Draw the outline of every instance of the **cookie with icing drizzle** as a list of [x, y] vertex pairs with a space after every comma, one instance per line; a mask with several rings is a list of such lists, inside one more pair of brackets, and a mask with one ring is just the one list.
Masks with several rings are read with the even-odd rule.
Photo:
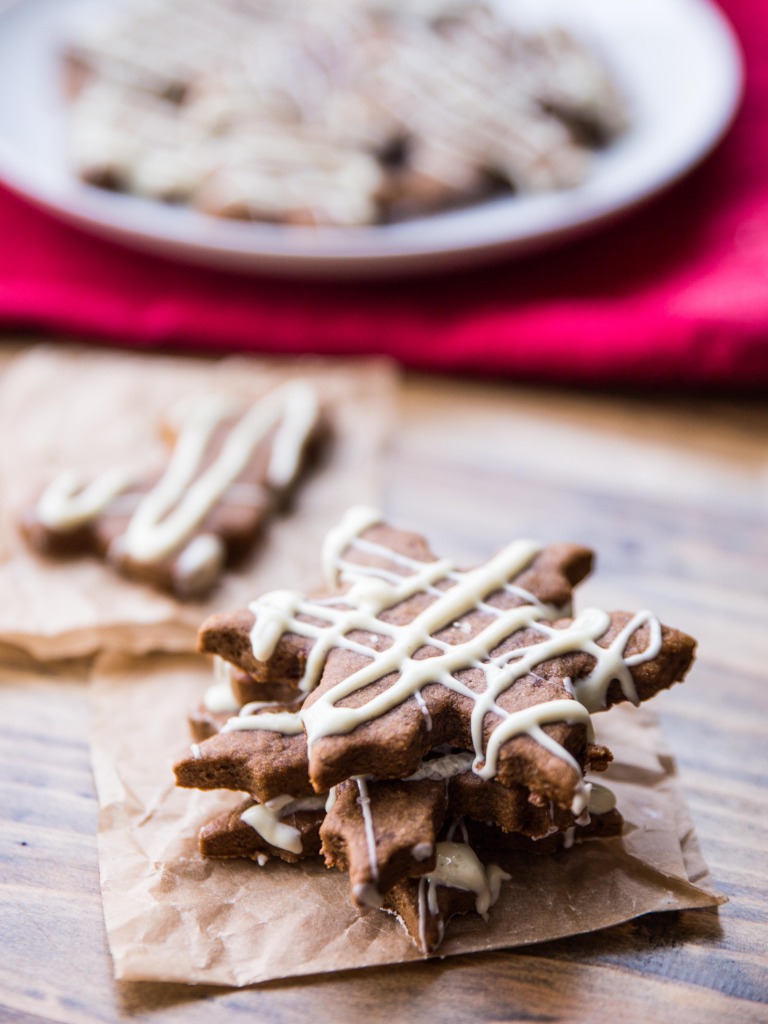
[[620, 836], [623, 823], [620, 814], [613, 808], [599, 813], [593, 812], [589, 822], [572, 826], [565, 831], [556, 831], [538, 842], [518, 833], [503, 832], [492, 826], [470, 821], [455, 821], [436, 845], [435, 866], [417, 877], [400, 878], [384, 896], [382, 908], [394, 914], [401, 922], [417, 946], [426, 954], [435, 952], [442, 942], [448, 922], [455, 916], [475, 912], [486, 918], [499, 897], [502, 884], [513, 877], [495, 862], [511, 852], [549, 856], [559, 850], [590, 839]]
[[[381, 906], [384, 893], [398, 880], [420, 875], [434, 866], [436, 844], [441, 830], [451, 817], [493, 823], [490, 831], [516, 835], [538, 842], [558, 833], [563, 835], [578, 822], [573, 813], [551, 805], [539, 806], [524, 787], [506, 787], [497, 782], [482, 780], [471, 771], [471, 753], [451, 753], [425, 761], [411, 777], [397, 782], [358, 778], [339, 784], [328, 799], [327, 814], [320, 814], [325, 864], [349, 873], [353, 899], [361, 905]], [[254, 775], [251, 768], [217, 749], [224, 737], [214, 743], [193, 744], [191, 755], [176, 765], [177, 783], [194, 788], [252, 790], [271, 813], [273, 803], [311, 799], [305, 746], [299, 746], [298, 738], [287, 744], [278, 744], [270, 752], [271, 771]], [[240, 839], [247, 842], [247, 833], [232, 815], [225, 817], [228, 831], [236, 831]], [[256, 856], [268, 853], [263, 843], [250, 836], [250, 847]], [[211, 853], [208, 830], [201, 838], [201, 849], [206, 856], [225, 856]], [[249, 855], [235, 851], [230, 856]], [[262, 741], [268, 734], [259, 730]], [[258, 833], [259, 823], [251, 823]]]
[[[349, 873], [353, 900], [363, 906], [381, 906], [388, 890], [398, 881], [410, 877], [417, 877], [433, 869], [440, 835], [453, 819], [479, 825], [494, 841], [484, 840], [480, 845], [492, 849], [525, 849], [545, 843], [547, 849], [557, 849], [556, 836], [562, 839], [578, 826], [582, 834], [588, 829], [593, 806], [592, 795], [595, 784], [590, 783], [590, 813], [579, 818], [553, 804], [543, 807], [530, 802], [530, 792], [523, 787], [506, 787], [493, 780], [482, 780], [471, 769], [471, 754], [452, 753], [426, 761], [412, 777], [398, 782], [355, 778], [336, 786], [321, 828], [322, 850], [327, 865]], [[507, 843], [506, 837], [515, 837], [519, 843]]]
[[404, 781], [370, 781], [355, 779], [336, 786], [334, 798], [321, 828], [322, 851], [327, 865], [349, 873], [353, 901], [361, 906], [381, 907], [386, 893], [401, 879], [422, 875], [436, 867], [436, 842], [448, 809], [447, 788], [427, 779]]
[[587, 43], [556, 27], [529, 32], [514, 24], [497, 5], [483, 2], [409, 3], [358, 0], [317, 4], [307, 0], [210, 1], [133, 0], [82, 27], [65, 51], [71, 99], [66, 148], [75, 173], [90, 184], [165, 201], [186, 203], [211, 215], [292, 224], [355, 226], [406, 218], [477, 201], [500, 192], [540, 192], [579, 184], [594, 166], [595, 150], [621, 135], [627, 124], [625, 105], [602, 58]]
[[288, 736], [273, 730], [259, 729], [246, 732], [241, 731], [221, 732], [192, 745], [191, 751], [175, 763], [174, 770], [177, 786], [206, 790], [225, 789], [251, 793], [261, 801], [266, 802], [287, 793], [295, 795], [309, 795], [315, 792], [309, 780], [306, 736], [301, 732]]
[[396, 915], [423, 953], [433, 953], [442, 943], [446, 925], [452, 917], [474, 911], [487, 920], [489, 910], [498, 899], [502, 883], [511, 877], [496, 864], [485, 865], [469, 843], [446, 840], [438, 844], [435, 869], [417, 879], [407, 878], [395, 884], [385, 897], [383, 907]]
[[[250, 707], [226, 724], [223, 734], [210, 744], [202, 743], [193, 758], [187, 758], [177, 764], [177, 777], [181, 785], [208, 788], [226, 787], [250, 790], [266, 800], [278, 792], [269, 777], [273, 768], [264, 734], [273, 725], [276, 732], [303, 732], [300, 716], [283, 714], [276, 720], [275, 709], [260, 708], [252, 715]], [[200, 650], [216, 653], [222, 663], [238, 666], [231, 679], [249, 679], [253, 694], [259, 687], [294, 686], [298, 696], [306, 695], [308, 674], [324, 667], [317, 655], [326, 653], [309, 635], [280, 635], [268, 660], [255, 658], [253, 639], [257, 619], [251, 609], [211, 617], [200, 630]], [[520, 566], [520, 571], [505, 585], [504, 598], [510, 606], [521, 607], [533, 600], [538, 606], [565, 611], [570, 607], [572, 588], [589, 570], [592, 555], [587, 549], [561, 543], [537, 552]], [[333, 549], [341, 544], [345, 557], [360, 571], [385, 572], [394, 557], [436, 575], [448, 571], [446, 560], [436, 561], [423, 537], [381, 525], [372, 525], [358, 543], [369, 546], [363, 551], [349, 550], [343, 532], [356, 517], [371, 518], [371, 510], [356, 510], [328, 539], [324, 559], [333, 573]], [[434, 746], [455, 741], [450, 718], [428, 713], [420, 692], [416, 722], [425, 732], [419, 746], [409, 737], [400, 747], [405, 759], [382, 771], [380, 751], [376, 771], [363, 764], [359, 771], [349, 772], [344, 765], [327, 785], [313, 778], [316, 790], [323, 791], [352, 774], [370, 774], [380, 777], [405, 777], [417, 769], [424, 754]], [[575, 769], [589, 759], [598, 769], [609, 759], [606, 749], [587, 742], [585, 729], [556, 722], [546, 728], [574, 761], [564, 765], [560, 759], [554, 759], [554, 771], [573, 775], [572, 785], [579, 784], [580, 768]], [[524, 706], [555, 700], [570, 702], [568, 710], [583, 719], [588, 717], [560, 683], [537, 679], [528, 693], [519, 685], [514, 699]], [[430, 596], [417, 591], [395, 611], [407, 617], [414, 604]], [[308, 606], [310, 613], [317, 607], [322, 617], [335, 599], [322, 596]], [[450, 626], [448, 631], [461, 642], [470, 627], [468, 620]], [[368, 633], [367, 640], [379, 640], [384, 650], [390, 641], [384, 635]], [[543, 803], [552, 798], [550, 792], [536, 790], [536, 799]], [[311, 628], [323, 629], [323, 618], [306, 619]], [[360, 731], [363, 753], [369, 752], [364, 728]], [[279, 765], [283, 765], [284, 744], [275, 742], [280, 749]], [[291, 744], [298, 759], [302, 753], [299, 742]], [[398, 576], [409, 588], [414, 586], [405, 574]], [[537, 744], [530, 744], [535, 756], [540, 754]], [[267, 597], [283, 600], [283, 592]], [[573, 800], [572, 794], [566, 793], [566, 804]]]
[[401, 779], [413, 773], [429, 750], [446, 743], [474, 752], [473, 771], [505, 785], [524, 785], [540, 799], [570, 808], [584, 801], [581, 779], [585, 765], [604, 766], [606, 753], [589, 745], [589, 713], [621, 700], [642, 701], [683, 676], [692, 659], [695, 642], [680, 632], [663, 627], [652, 613], [606, 613], [593, 608], [569, 618], [571, 589], [589, 569], [590, 553], [571, 544], [542, 549], [530, 541], [516, 541], [477, 569], [461, 572], [448, 560], [434, 557], [423, 538], [385, 526], [372, 510], [354, 509], [328, 538], [323, 556], [329, 585], [339, 589], [311, 599], [291, 590], [271, 593], [231, 616], [218, 616], [201, 627], [200, 648], [220, 655], [261, 679], [281, 673], [307, 696], [297, 717], [237, 716], [225, 727], [232, 731], [303, 729], [309, 742], [310, 778], [318, 793], [354, 775]]
[[165, 471], [151, 480], [139, 481], [119, 468], [110, 468], [88, 483], [65, 471], [49, 484], [20, 526], [30, 544], [41, 553], [56, 556], [98, 555], [129, 577], [186, 598], [200, 598], [213, 588], [224, 570], [248, 555], [269, 517], [280, 507], [298, 480], [310, 457], [325, 437], [327, 426], [313, 388], [305, 381], [295, 381], [279, 387], [249, 405], [218, 394], [180, 402], [172, 411], [168, 422], [174, 445]]
[[325, 815], [325, 799], [314, 795], [301, 798], [286, 796], [277, 797], [267, 804], [261, 804], [250, 799], [245, 800], [232, 810], [219, 815], [201, 829], [199, 836], [200, 851], [205, 857], [216, 859], [249, 858], [263, 864], [272, 857], [291, 863], [319, 855], [321, 845], [319, 831]]
[[463, 824], [471, 847], [483, 851], [484, 856], [494, 856], [500, 853], [530, 853], [538, 855], [550, 855], [561, 849], [568, 850], [574, 845], [590, 839], [605, 839], [618, 837], [622, 834], [624, 822], [620, 813], [615, 807], [600, 813], [590, 809], [589, 820], [579, 824], [575, 823], [567, 827], [553, 830], [540, 838], [533, 838], [520, 832], [504, 832], [486, 822], [465, 819]]

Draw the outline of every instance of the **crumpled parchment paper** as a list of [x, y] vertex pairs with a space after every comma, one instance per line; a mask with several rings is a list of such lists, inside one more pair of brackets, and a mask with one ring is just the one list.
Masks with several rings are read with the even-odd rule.
[[[347, 876], [325, 869], [320, 861], [294, 866], [272, 861], [262, 868], [249, 861], [205, 861], [197, 851], [197, 830], [211, 817], [241, 800], [242, 794], [175, 789], [170, 765], [189, 743], [185, 712], [199, 701], [211, 680], [210, 664], [201, 657], [158, 655], [141, 658], [106, 653], [97, 660], [92, 679], [92, 752], [100, 804], [99, 860], [107, 931], [117, 979], [239, 985], [287, 977], [416, 960], [422, 957], [396, 919], [377, 910], [357, 911], [350, 901]], [[724, 901], [712, 888], [674, 768], [652, 711], [621, 706], [594, 718], [599, 741], [609, 744], [616, 759], [601, 780], [613, 788], [626, 823], [622, 838], [589, 841], [549, 857], [519, 854], [497, 859], [512, 873], [486, 925], [476, 914], [452, 919], [438, 956], [530, 944], [611, 926], [649, 912], [714, 906]]]
[[[69, 658], [111, 648], [130, 652], [194, 650], [197, 627], [210, 612], [243, 606], [256, 595], [293, 579], [310, 588], [321, 581], [317, 553], [325, 533], [351, 504], [378, 503], [383, 449], [389, 433], [395, 393], [395, 370], [384, 360], [354, 360], [231, 358], [214, 361], [40, 346], [10, 360], [0, 383], [0, 431], [6, 439], [0, 450], [0, 644], [21, 648], [39, 659]], [[289, 513], [271, 520], [251, 559], [239, 571], [230, 573], [205, 602], [180, 602], [149, 587], [123, 578], [95, 558], [58, 561], [38, 556], [27, 547], [18, 530], [18, 518], [55, 474], [71, 468], [89, 479], [110, 465], [125, 465], [142, 475], [166, 464], [168, 450], [157, 428], [169, 405], [184, 395], [220, 391], [253, 398], [291, 376], [312, 379], [330, 414], [334, 436], [323, 463], [301, 483]]]

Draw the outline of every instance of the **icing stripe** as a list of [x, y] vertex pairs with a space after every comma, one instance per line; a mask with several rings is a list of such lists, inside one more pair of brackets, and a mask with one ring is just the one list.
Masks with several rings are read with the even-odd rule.
[[38, 519], [46, 528], [62, 531], [71, 531], [90, 522], [103, 511], [106, 506], [130, 486], [131, 478], [124, 470], [110, 469], [86, 486], [82, 486], [76, 475], [70, 471], [65, 471], [52, 480], [40, 498], [36, 510]]
[[271, 809], [259, 804], [254, 804], [241, 814], [240, 818], [260, 835], [266, 842], [275, 847], [298, 855], [302, 853], [302, 843], [299, 830], [280, 821], [280, 811]]
[[296, 735], [303, 732], [301, 720], [297, 714], [290, 712], [280, 712], [270, 713], [266, 712], [258, 714], [234, 717], [229, 719], [222, 728], [220, 732], [247, 731], [257, 731], [261, 730], [275, 732], [285, 735]]
[[371, 527], [381, 522], [382, 518], [381, 514], [377, 509], [361, 506], [354, 506], [345, 513], [337, 526], [330, 530], [326, 536], [322, 550], [322, 565], [325, 581], [330, 589], [336, 589], [339, 582], [339, 573], [338, 564], [344, 551], [356, 536], [364, 532]]
[[370, 798], [365, 778], [361, 776], [355, 778], [359, 794], [358, 800], [363, 818], [372, 880], [378, 881], [379, 872], [374, 825]]
[[232, 682], [233, 666], [220, 657], [215, 656], [213, 660], [213, 666], [214, 684], [205, 692], [204, 703], [207, 709], [212, 712], [236, 712], [239, 706], [232, 689]]

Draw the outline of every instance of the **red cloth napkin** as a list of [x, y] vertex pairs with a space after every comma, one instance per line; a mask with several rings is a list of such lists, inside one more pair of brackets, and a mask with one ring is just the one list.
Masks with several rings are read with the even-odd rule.
[[67, 226], [0, 189], [0, 325], [145, 347], [183, 348], [187, 350], [390, 354], [410, 367], [507, 375], [519, 379], [611, 384], [760, 388], [768, 384], [768, 54], [768, 5], [750, 0], [722, 0], [744, 46], [747, 62], [746, 97], [733, 129], [719, 150], [685, 182], [613, 227], [559, 250], [487, 268], [425, 279], [359, 283], [298, 282], [241, 276], [183, 265], [123, 249]]

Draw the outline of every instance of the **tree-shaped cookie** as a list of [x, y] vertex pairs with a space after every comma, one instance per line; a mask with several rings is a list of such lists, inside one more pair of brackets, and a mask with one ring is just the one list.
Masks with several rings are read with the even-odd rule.
[[176, 405], [167, 426], [174, 445], [167, 467], [159, 477], [141, 481], [119, 468], [111, 468], [88, 483], [65, 471], [52, 481], [20, 525], [30, 544], [43, 553], [58, 556], [97, 554], [128, 576], [172, 592], [181, 598], [202, 596], [215, 585], [223, 570], [249, 552], [265, 522], [297, 481], [313, 447], [323, 436], [324, 424], [315, 392], [307, 382], [298, 381], [281, 386], [249, 405], [229, 397], [211, 394]]

